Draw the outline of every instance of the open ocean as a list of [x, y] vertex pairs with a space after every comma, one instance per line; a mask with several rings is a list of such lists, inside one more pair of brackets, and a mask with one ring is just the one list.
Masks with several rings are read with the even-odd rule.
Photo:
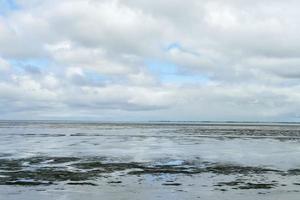
[[160, 122], [138, 123], [107, 123], [63, 121], [0, 121], [0, 200], [94, 200], [103, 199], [108, 200], [173, 199], [205, 199], [209, 200], [220, 199], [224, 200], [281, 199], [298, 200], [300, 195], [300, 124], [292, 123], [234, 123]]

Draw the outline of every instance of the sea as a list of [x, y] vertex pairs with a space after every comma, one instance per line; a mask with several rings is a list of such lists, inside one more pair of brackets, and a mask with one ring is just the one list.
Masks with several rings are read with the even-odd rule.
[[220, 122], [182, 122], [162, 121], [140, 122], [52, 121], [0, 121], [0, 200], [94, 200], [98, 199], [111, 200], [156, 200], [161, 199], [166, 200], [185, 199], [230, 200], [277, 199], [298, 200], [300, 196], [300, 124], [296, 123]]

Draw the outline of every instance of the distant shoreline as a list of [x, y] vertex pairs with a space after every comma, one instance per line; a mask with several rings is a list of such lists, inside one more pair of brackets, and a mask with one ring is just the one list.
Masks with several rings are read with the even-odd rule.
[[164, 124], [169, 125], [251, 125], [261, 125], [265, 126], [272, 125], [300, 125], [300, 122], [275, 121], [221, 121], [174, 121], [160, 120], [138, 121], [108, 121], [86, 120], [61, 120], [63, 119], [57, 120], [43, 120], [45, 119], [39, 120], [23, 120], [19, 119], [15, 120], [11, 119], [0, 119], [0, 123], [9, 123], [13, 122], [20, 123], [26, 123], [24, 122], [31, 123], [59, 123], [57, 124], [63, 123], [74, 124], [76, 123], [91, 124], [139, 124], [164, 125]]

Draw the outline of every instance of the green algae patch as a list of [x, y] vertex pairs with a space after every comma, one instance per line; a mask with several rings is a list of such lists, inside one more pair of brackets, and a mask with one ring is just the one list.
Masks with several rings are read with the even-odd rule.
[[95, 186], [99, 186], [97, 184], [90, 182], [69, 182], [66, 184], [71, 185], [82, 185]]
[[223, 187], [225, 186], [232, 187], [232, 189], [271, 189], [277, 186], [277, 184], [275, 183], [258, 183], [246, 182], [238, 180], [238, 181], [220, 182], [213, 186], [219, 187]]

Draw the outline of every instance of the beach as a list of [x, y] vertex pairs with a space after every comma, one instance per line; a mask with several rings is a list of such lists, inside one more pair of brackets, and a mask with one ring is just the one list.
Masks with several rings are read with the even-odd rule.
[[300, 190], [300, 125], [293, 123], [276, 123], [192, 122], [101, 122], [59, 121], [0, 121], [0, 199], [10, 200], [61, 199], [153, 199], [298, 199]]

